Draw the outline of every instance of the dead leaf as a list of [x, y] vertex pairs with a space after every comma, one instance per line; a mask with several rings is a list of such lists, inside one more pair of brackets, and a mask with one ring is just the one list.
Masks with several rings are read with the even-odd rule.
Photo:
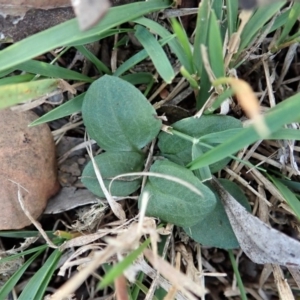
[[26, 216], [20, 206], [18, 199], [18, 184], [22, 187], [20, 191], [24, 205], [26, 209], [34, 219], [38, 218], [44, 210], [48, 200], [52, 195], [56, 194], [59, 188], [59, 184], [57, 180], [57, 173], [54, 141], [50, 129], [46, 124], [33, 127], [28, 127], [29, 124], [37, 118], [36, 114], [30, 111], [22, 112], [14, 112], [9, 109], [0, 110], [0, 124], [1, 128], [0, 137], [0, 184], [1, 188], [0, 203], [0, 230], [20, 229], [31, 224], [30, 220]]
[[94, 204], [99, 202], [95, 195], [85, 189], [77, 189], [74, 187], [63, 187], [59, 193], [50, 199], [44, 212], [44, 214], [56, 214], [73, 209], [79, 206], [83, 206], [89, 204]]
[[233, 230], [242, 249], [249, 258], [254, 262], [260, 264], [264, 264], [268, 263], [287, 266], [300, 266], [300, 242], [270, 227], [263, 222], [246, 211], [244, 207], [237, 202], [222, 186], [215, 178], [211, 182], [219, 194], [223, 202], [224, 206], [226, 212]]

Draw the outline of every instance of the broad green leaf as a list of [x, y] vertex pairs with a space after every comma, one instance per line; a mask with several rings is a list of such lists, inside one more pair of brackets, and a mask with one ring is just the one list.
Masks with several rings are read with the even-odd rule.
[[86, 93], [82, 108], [83, 119], [88, 133], [98, 144], [102, 148], [107, 151], [138, 151], [150, 142], [159, 133], [161, 126], [161, 122], [157, 117], [155, 110], [139, 90], [129, 83], [117, 77], [105, 75], [92, 84]]
[[[126, 173], [134, 172], [138, 172], [142, 171], [144, 163], [144, 158], [142, 154], [135, 152], [107, 152], [94, 157], [97, 166], [98, 166], [106, 187], [108, 188], [112, 178], [118, 175]], [[114, 196], [128, 196], [139, 188], [141, 183], [141, 178], [131, 177], [123, 177], [117, 180], [114, 180], [111, 186], [111, 194]], [[97, 179], [92, 163], [93, 162], [89, 162], [83, 171], [82, 176], [82, 182], [91, 192], [100, 197], [105, 197]]]
[[[192, 170], [197, 169], [202, 166], [209, 165], [221, 160], [230, 155], [236, 152], [244, 147], [249, 145], [253, 143], [261, 138], [257, 132], [253, 125], [246, 128], [241, 132], [234, 135], [225, 142], [205, 153], [200, 157], [193, 161], [187, 166]], [[265, 115], [265, 121], [271, 133], [275, 132], [280, 129], [284, 125], [296, 121], [300, 116], [300, 95], [299, 93], [278, 104]]]
[[41, 268], [32, 276], [30, 280], [25, 287], [22, 292], [18, 299], [19, 300], [27, 300], [31, 299], [38, 300], [42, 300], [47, 287], [49, 283], [56, 268], [58, 262], [62, 254], [63, 253], [56, 249], [52, 253], [48, 258]]
[[153, 0], [151, 1], [139, 2], [115, 7], [111, 8], [99, 24], [95, 26], [91, 29], [83, 32], [79, 29], [77, 20], [73, 19], [31, 36], [12, 45], [6, 48], [0, 52], [0, 71], [6, 70], [17, 65], [60, 46], [69, 45], [75, 45], [80, 39], [84, 45], [89, 38], [97, 37], [101, 34], [110, 29], [151, 12], [157, 11], [166, 8], [171, 4], [169, 0]]
[[[228, 116], [214, 115], [204, 115], [199, 118], [190, 117], [179, 121], [171, 125], [173, 129], [185, 134], [193, 138], [198, 139], [209, 134], [216, 133], [220, 134], [224, 131], [235, 128], [240, 128], [242, 125], [240, 121], [234, 118]], [[180, 164], [185, 165], [192, 161], [192, 142], [185, 140], [177, 136], [168, 134], [164, 132], [160, 132], [158, 139], [159, 139], [158, 146], [163, 155], [173, 161]], [[230, 158], [226, 158], [210, 166], [211, 172], [214, 173], [222, 169], [230, 160]], [[209, 149], [201, 146], [203, 153], [207, 152]], [[211, 146], [216, 146], [216, 144], [211, 144]]]
[[173, 176], [188, 182], [196, 187], [203, 195], [203, 198], [186, 187], [169, 180], [155, 177], [149, 177], [140, 197], [139, 198], [139, 208], [141, 205], [141, 201], [145, 192], [149, 192], [149, 201], [147, 207], [146, 214], [150, 216], [157, 217], [164, 221], [169, 222], [178, 226], [187, 227], [195, 225], [198, 222], [206, 217], [214, 208], [216, 203], [216, 199], [213, 193], [210, 189], [200, 182], [200, 180], [187, 169], [167, 160], [161, 160], [155, 162], [150, 169], [151, 172], [165, 174]]
[[114, 280], [122, 274], [123, 274], [126, 269], [133, 264], [134, 260], [136, 260], [138, 257], [150, 243], [150, 239], [145, 240], [140, 246], [129, 254], [121, 261], [110, 269], [101, 281], [100, 280], [99, 288], [102, 289], [110, 284], [114, 282]]
[[175, 75], [173, 69], [167, 56], [162, 47], [159, 43], [149, 31], [144, 27], [140, 25], [135, 26], [136, 31], [135, 35], [138, 40], [142, 45], [147, 52], [153, 63], [157, 71], [165, 82], [171, 83]]
[[38, 251], [33, 255], [16, 271], [5, 283], [1, 288], [0, 291], [0, 299], [8, 299], [6, 298], [9, 293], [16, 285], [19, 280], [26, 270], [33, 262], [45, 249], [43, 249]]
[[276, 178], [272, 176], [270, 176], [270, 178], [278, 190], [285, 199], [288, 204], [295, 214], [297, 217], [299, 221], [300, 219], [300, 202], [298, 198], [295, 195], [286, 185]]
[[77, 96], [63, 104], [55, 108], [39, 118], [30, 124], [29, 126], [35, 126], [44, 123], [59, 119], [77, 112], [81, 111], [82, 105], [84, 99], [85, 93], [80, 94], [82, 95]]
[[52, 92], [58, 88], [59, 84], [59, 80], [51, 79], [44, 79], [46, 80], [41, 80], [23, 83], [12, 84], [0, 86], [0, 109], [1, 109], [23, 102], [37, 98]]
[[[215, 196], [217, 200], [217, 203], [213, 211], [210, 213], [203, 219], [195, 225], [191, 227], [187, 227], [183, 228], [186, 233], [193, 239], [197, 242], [205, 246], [212, 247], [222, 248], [227, 249], [231, 249], [238, 248], [239, 244], [237, 240], [233, 231], [226, 213], [223, 206], [222, 202], [219, 197], [217, 192], [214, 192]], [[225, 189], [249, 211], [251, 209], [247, 199], [242, 191], [237, 184], [225, 179], [218, 179]], [[209, 182], [205, 184], [212, 190], [214, 189]]]

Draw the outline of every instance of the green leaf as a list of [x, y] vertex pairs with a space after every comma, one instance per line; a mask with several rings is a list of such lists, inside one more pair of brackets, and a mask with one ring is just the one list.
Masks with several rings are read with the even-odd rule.
[[[192, 170], [197, 169], [202, 166], [209, 165], [221, 160], [230, 155], [236, 152], [244, 147], [249, 145], [262, 138], [260, 137], [253, 125], [246, 128], [241, 132], [234, 135], [225, 142], [205, 153], [200, 157], [193, 161], [187, 166]], [[284, 124], [291, 123], [295, 121], [299, 118], [300, 114], [300, 95], [299, 93], [282, 102], [277, 105], [267, 113], [264, 117], [266, 123], [271, 133], [275, 132], [281, 128]]]
[[11, 76], [0, 79], [0, 86], [4, 85], [13, 84], [21, 83], [30, 81], [36, 76], [32, 74], [25, 74], [23, 75], [19, 75]]
[[188, 60], [188, 69], [186, 70], [192, 70], [193, 75], [195, 73], [194, 69], [193, 56], [190, 43], [187, 35], [186, 32], [182, 26], [175, 18], [171, 19], [171, 22], [174, 33], [175, 32], [178, 39], [183, 49], [184, 53], [184, 54]]
[[48, 77], [58, 78], [65, 79], [82, 81], [87, 82], [93, 82], [93, 79], [87, 76], [60, 66], [54, 65], [39, 61], [34, 60], [30, 60], [28, 61], [23, 63], [16, 66], [16, 69], [19, 70], [25, 71], [29, 73], [37, 74]]
[[133, 264], [134, 260], [136, 260], [138, 257], [150, 243], [150, 239], [148, 239], [142, 243], [137, 249], [133, 251], [129, 254], [120, 262], [108, 271], [107, 273], [102, 280], [99, 285], [99, 288], [102, 289], [110, 284], [114, 282], [114, 280], [122, 274], [129, 266]]
[[227, 21], [227, 25], [228, 29], [229, 38], [231, 37], [233, 33], [237, 31], [238, 10], [238, 1], [236, 0], [226, 0]]
[[19, 280], [26, 270], [33, 262], [45, 249], [43, 249], [38, 251], [27, 260], [5, 283], [0, 290], [0, 299], [6, 299], [6, 298], [9, 293], [16, 285]]
[[83, 118], [87, 131], [91, 138], [95, 139], [99, 146], [105, 150], [116, 151], [138, 151], [146, 145], [157, 136], [161, 127], [161, 122], [157, 117], [155, 110], [139, 90], [129, 83], [117, 77], [105, 75], [93, 83], [87, 92], [83, 102], [82, 111]]
[[162, 39], [160, 42], [161, 45], [163, 45], [162, 41], [165, 40], [169, 40], [168, 44], [172, 51], [176, 56], [182, 65], [187, 69], [189, 73], [193, 73], [193, 68], [189, 68], [189, 61], [182, 46], [179, 41], [175, 38], [170, 39], [173, 35], [165, 28], [157, 22], [153, 20], [143, 17], [135, 20], [134, 21], [134, 22], [142, 25], [150, 29], [151, 32], [156, 34], [160, 36]]
[[249, 46], [251, 42], [256, 36], [259, 31], [263, 28], [263, 25], [267, 23], [280, 9], [284, 4], [284, 2], [275, 2], [277, 3], [272, 3], [272, 5], [267, 5], [259, 7], [246, 25], [241, 35], [241, 41], [238, 54], [239, 53]]
[[30, 280], [25, 287], [22, 292], [18, 299], [19, 300], [27, 300], [31, 299], [38, 300], [43, 300], [44, 294], [54, 272], [58, 262], [62, 254], [59, 250], [54, 250], [40, 269], [32, 276]]
[[[203, 219], [195, 225], [191, 227], [187, 227], [183, 228], [186, 233], [193, 239], [197, 242], [205, 246], [212, 247], [222, 248], [227, 249], [231, 249], [238, 248], [239, 244], [237, 240], [233, 231], [226, 213], [223, 206], [222, 202], [219, 197], [217, 192], [214, 192], [215, 196], [217, 200], [217, 203], [213, 211], [210, 213]], [[240, 189], [238, 185], [228, 180], [224, 179], [218, 179], [225, 189], [241, 204], [242, 204], [249, 212], [251, 208], [246, 197], [245, 198], [244, 192]], [[207, 186], [213, 190], [211, 183], [206, 183]]]
[[203, 197], [201, 197], [186, 187], [170, 180], [154, 177], [149, 177], [140, 197], [139, 198], [139, 207], [141, 206], [141, 202], [144, 194], [148, 192], [150, 196], [146, 212], [147, 215], [157, 217], [164, 221], [180, 226], [187, 227], [195, 225], [200, 220], [204, 219], [214, 208], [216, 203], [216, 198], [211, 190], [199, 181], [200, 180], [187, 169], [171, 162], [167, 160], [161, 160], [154, 163], [150, 170], [152, 172], [170, 175], [188, 182], [197, 188], [203, 195]]
[[297, 3], [295, 2], [289, 11], [289, 15], [284, 24], [283, 29], [281, 33], [279, 38], [276, 39], [276, 46], [280, 45], [283, 41], [287, 38], [298, 19], [300, 12], [300, 3]]
[[[240, 128], [242, 125], [240, 121], [229, 116], [213, 115], [204, 115], [199, 118], [190, 117], [179, 121], [171, 125], [173, 129], [185, 134], [193, 138], [198, 139], [209, 134], [216, 133], [222, 134], [222, 131], [235, 128]], [[168, 134], [164, 132], [160, 132], [158, 139], [159, 139], [158, 146], [164, 156], [175, 162], [185, 165], [189, 163], [193, 160], [192, 155], [192, 150], [193, 143], [177, 136]], [[210, 166], [211, 172], [214, 173], [222, 169], [230, 160], [230, 158], [226, 158]], [[204, 153], [210, 150], [202, 146], [200, 147]], [[211, 146], [215, 146], [217, 144], [210, 144]]]
[[20, 257], [22, 257], [29, 254], [37, 252], [41, 250], [44, 251], [48, 246], [46, 244], [37, 247], [31, 248], [20, 253], [14, 254], [0, 259], [0, 265], [7, 262], [14, 260]]
[[207, 46], [207, 38], [209, 30], [211, 8], [210, 5], [210, 0], [204, 0], [200, 3], [199, 7], [195, 32], [194, 47], [194, 51], [193, 55], [195, 64], [197, 71], [199, 77], [202, 77], [202, 73], [204, 69], [202, 57], [200, 49], [201, 49], [201, 45], [203, 45]]
[[84, 99], [85, 93], [80, 94], [82, 95], [77, 96], [63, 104], [55, 108], [39, 118], [30, 124], [29, 126], [34, 126], [48, 122], [59, 119], [77, 112], [81, 112], [82, 104]]
[[[106, 187], [108, 188], [112, 178], [118, 175], [126, 173], [134, 172], [138, 172], [142, 171], [144, 163], [144, 158], [142, 154], [135, 152], [107, 152], [94, 157], [97, 166], [98, 166]], [[114, 180], [111, 186], [111, 194], [114, 196], [128, 196], [139, 188], [141, 183], [141, 176], [137, 179], [133, 177], [123, 177], [117, 180]], [[100, 197], [105, 197], [97, 179], [91, 160], [86, 166], [83, 171], [82, 178], [82, 182], [91, 192]]]
[[12, 84], [0, 86], [0, 109], [1, 109], [26, 101], [40, 97], [48, 93], [50, 93], [57, 89], [59, 85], [59, 81], [54, 79], [44, 79], [46, 80], [41, 80], [23, 83]]
[[84, 46], [77, 46], [76, 49], [84, 55], [88, 60], [94, 64], [100, 74], [103, 72], [106, 74], [111, 75], [112, 72], [111, 71], [102, 61], [98, 59], [96, 55], [95, 55], [91, 52]]
[[225, 71], [223, 55], [223, 43], [221, 35], [219, 22], [217, 19], [214, 11], [212, 11], [211, 15], [209, 28], [208, 43], [208, 53], [211, 67], [216, 77], [217, 78], [225, 76]]
[[[83, 32], [79, 29], [77, 20], [73, 19], [31, 36], [12, 45], [6, 48], [0, 52], [0, 71], [6, 70], [46, 52], [64, 45], [73, 45], [82, 40], [82, 44], [86, 43], [87, 39], [95, 37], [98, 39], [99, 35], [112, 28], [129, 21], [142, 16], [148, 13], [166, 8], [170, 5], [170, 0], [153, 0], [151, 1], [139, 2], [115, 7], [111, 8], [99, 24], [95, 26], [91, 29]], [[36, 45], [33, 48], [32, 45]]]
[[175, 75], [172, 67], [169, 60], [166, 55], [162, 47], [159, 43], [149, 31], [144, 27], [140, 25], [135, 26], [136, 31], [135, 35], [138, 40], [143, 46], [147, 52], [151, 59], [157, 71], [166, 83], [171, 83]]
[[272, 176], [270, 176], [270, 178], [278, 190], [285, 199], [288, 204], [295, 214], [297, 217], [299, 221], [300, 219], [300, 202], [298, 198], [295, 195], [286, 185], [276, 178]]

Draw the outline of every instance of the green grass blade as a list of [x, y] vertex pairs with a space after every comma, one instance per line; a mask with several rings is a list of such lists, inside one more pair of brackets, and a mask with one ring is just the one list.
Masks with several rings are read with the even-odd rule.
[[[37, 231], [29, 231], [25, 230], [17, 231], [11, 231], [7, 230], [9, 231], [0, 231], [0, 237], [11, 238], [15, 238], [19, 239], [20, 238], [24, 238], [35, 237], [40, 236], [40, 233]], [[46, 231], [47, 234], [50, 239], [54, 238], [57, 236], [53, 235], [53, 231]]]
[[221, 36], [219, 23], [214, 12], [215, 11], [212, 11], [210, 21], [209, 31], [208, 38], [208, 53], [210, 61], [210, 64], [216, 78], [222, 77], [225, 76], [225, 71], [223, 55], [223, 42]]
[[237, 282], [240, 292], [240, 296], [242, 300], [247, 300], [248, 298], [247, 299], [245, 288], [239, 271], [238, 266], [234, 257], [233, 252], [232, 250], [228, 250], [229, 257], [232, 265]]
[[198, 76], [202, 78], [203, 65], [202, 56], [200, 51], [201, 47], [201, 45], [203, 45], [207, 46], [207, 39], [209, 28], [209, 22], [211, 10], [211, 4], [210, 0], [205, 0], [201, 1], [200, 6], [198, 12], [196, 27], [195, 32], [197, 33], [195, 34], [194, 47], [193, 58], [197, 72]]
[[59, 119], [77, 112], [81, 111], [82, 104], [84, 99], [85, 93], [80, 94], [82, 95], [77, 96], [63, 104], [58, 107], [55, 108], [39, 118], [30, 124], [29, 126], [34, 126], [48, 122]]
[[[131, 57], [126, 61], [118, 67], [118, 68], [114, 73], [113, 75], [118, 77], [120, 76], [134, 66], [142, 61], [148, 57], [148, 54], [146, 50], [141, 50], [141, 51], [137, 53]], [[172, 39], [175, 37], [173, 36], [169, 36], [169, 37], [161, 39], [159, 42], [161, 45], [162, 46], [166, 44]]]
[[101, 289], [105, 287], [114, 282], [114, 280], [124, 272], [124, 270], [128, 268], [133, 262], [143, 251], [150, 243], [150, 239], [148, 239], [142, 243], [137, 249], [133, 251], [126, 257], [120, 262], [108, 271], [107, 273], [100, 283], [98, 287]]
[[151, 1], [139, 2], [111, 8], [104, 18], [102, 19], [100, 23], [89, 30], [84, 32], [80, 31], [77, 20], [73, 19], [36, 34], [14, 44], [6, 48], [0, 52], [0, 71], [6, 70], [60, 46], [77, 44], [75, 42], [83, 39], [92, 38], [99, 35], [112, 28], [129, 21], [142, 16], [148, 13], [160, 10], [166, 8], [171, 4], [169, 0], [153, 0]]
[[17, 75], [4, 78], [0, 79], [0, 86], [4, 85], [13, 84], [21, 83], [31, 81], [35, 76], [36, 75], [29, 74], [26, 74], [22, 75]]
[[1, 109], [23, 102], [40, 97], [47, 94], [52, 92], [59, 87], [59, 80], [53, 79], [44, 79], [46, 80], [41, 80], [23, 83], [12, 84], [0, 86], [0, 109]]
[[[236, 152], [244, 147], [253, 143], [261, 138], [258, 134], [253, 126], [249, 126], [240, 133], [235, 135], [224, 143], [205, 153], [200, 157], [193, 161], [188, 166], [191, 170], [197, 169], [203, 166], [212, 164]], [[300, 114], [300, 93], [293, 96], [280, 103], [273, 109], [265, 115], [265, 121], [268, 127], [271, 132], [275, 132], [279, 129], [285, 124], [293, 122], [299, 118]]]
[[0, 290], [0, 299], [6, 299], [6, 298], [9, 293], [16, 285], [19, 280], [26, 270], [32, 263], [44, 250], [44, 249], [38, 251], [33, 255], [16, 271], [2, 287]]
[[149, 84], [153, 82], [154, 80], [154, 78], [152, 74], [147, 72], [139, 72], [141, 73], [128, 74], [120, 77], [122, 78], [122, 79], [127, 81], [134, 85], [141, 84]]
[[85, 45], [95, 42], [97, 42], [107, 37], [108, 37], [112, 36], [116, 34], [125, 33], [131, 31], [133, 31], [133, 29], [123, 29], [116, 28], [118, 29], [110, 29], [100, 33], [101, 34], [97, 34], [90, 36], [77, 39], [74, 41], [73, 39], [72, 42], [68, 45], [65, 46], [71, 46], [73, 47]]
[[87, 76], [63, 67], [58, 66], [34, 60], [30, 60], [28, 61], [17, 66], [16, 65], [16, 69], [30, 73], [42, 75], [42, 76], [65, 79], [82, 81], [87, 82], [94, 82], [92, 81], [94, 80]]
[[249, 45], [252, 40], [263, 27], [281, 8], [284, 4], [284, 2], [274, 2], [272, 4], [260, 7], [254, 14], [246, 25], [241, 35], [241, 41], [238, 53], [239, 53], [249, 46]]
[[136, 31], [135, 35], [144, 48], [147, 52], [151, 59], [157, 71], [166, 83], [171, 83], [175, 75], [173, 69], [167, 56], [159, 43], [149, 31], [144, 27], [140, 25], [135, 26]]
[[300, 220], [300, 202], [293, 192], [284, 184], [276, 178], [272, 176], [269, 176], [269, 177], [272, 181], [278, 190], [282, 195], [299, 220]]
[[171, 19], [171, 22], [173, 30], [177, 37], [179, 42], [183, 48], [184, 54], [188, 61], [188, 66], [187, 70], [192, 70], [192, 74], [194, 74], [195, 73], [193, 61], [193, 56], [190, 43], [186, 33], [184, 29], [179, 22], [175, 19]]
[[88, 50], [87, 50], [85, 46], [76, 46], [76, 49], [81, 53], [90, 61], [93, 63], [101, 75], [102, 72], [106, 74], [111, 75], [112, 73], [110, 69], [100, 60], [92, 53]]
[[56, 249], [52, 253], [48, 258], [41, 268], [37, 271], [27, 284], [18, 299], [19, 300], [26, 300], [31, 299], [38, 300], [42, 300], [46, 289], [51, 278], [54, 272], [58, 262], [62, 254], [63, 253]]
[[231, 37], [233, 33], [237, 31], [238, 10], [238, 1], [236, 0], [226, 0], [227, 14], [227, 24], [229, 36], [229, 38]]
[[277, 46], [281, 44], [287, 37], [290, 33], [293, 27], [297, 21], [299, 17], [300, 13], [300, 3], [295, 2], [289, 12], [288, 18], [287, 18], [285, 23], [284, 24], [283, 29], [280, 36], [276, 41], [276, 44]]
[[20, 253], [15, 254], [2, 258], [1, 257], [0, 264], [8, 262], [20, 257], [23, 256], [33, 253], [41, 251], [43, 251], [49, 246], [45, 245], [40, 245], [42, 246], [35, 247], [24, 251]]
[[[136, 23], [144, 26], [148, 28], [153, 32], [160, 36], [163, 40], [164, 39], [175, 36], [172, 34], [166, 29], [158, 23], [152, 20], [143, 17], [135, 20], [133, 21]], [[189, 73], [193, 74], [193, 67], [192, 70], [189, 66], [189, 62], [187, 56], [186, 56], [182, 46], [176, 38], [173, 38], [168, 41], [168, 44], [182, 65], [187, 69]]]

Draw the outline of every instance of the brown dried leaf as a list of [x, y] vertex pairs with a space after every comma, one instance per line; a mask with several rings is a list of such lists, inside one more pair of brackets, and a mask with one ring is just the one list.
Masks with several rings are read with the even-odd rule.
[[212, 183], [223, 202], [224, 206], [226, 212], [233, 230], [242, 249], [249, 258], [254, 262], [260, 264], [264, 264], [269, 263], [286, 266], [295, 265], [300, 266], [300, 243], [296, 240], [270, 227], [263, 222], [246, 211], [244, 207], [237, 202], [221, 185], [216, 179], [213, 179]]

